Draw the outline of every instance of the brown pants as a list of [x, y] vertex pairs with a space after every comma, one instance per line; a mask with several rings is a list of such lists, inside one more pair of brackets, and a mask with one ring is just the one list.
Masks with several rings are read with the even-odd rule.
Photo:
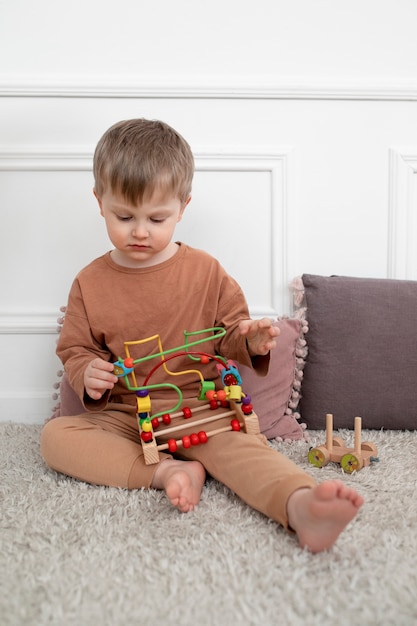
[[[135, 414], [124, 410], [110, 410], [98, 413], [88, 413], [77, 416], [56, 418], [46, 423], [41, 433], [41, 453], [48, 466], [56, 471], [92, 484], [132, 489], [150, 488], [157, 465], [145, 465]], [[312, 487], [316, 484], [314, 480], [290, 460], [269, 446], [263, 435], [251, 435], [240, 432], [230, 431], [217, 434], [209, 438], [208, 442], [186, 449], [181, 448], [175, 456], [185, 460], [197, 460], [203, 465], [209, 475], [226, 485], [247, 504], [288, 528], [287, 507], [288, 498], [296, 490], [303, 487]], [[172, 456], [160, 451], [160, 462]], [[192, 417], [189, 425], [192, 432]]]

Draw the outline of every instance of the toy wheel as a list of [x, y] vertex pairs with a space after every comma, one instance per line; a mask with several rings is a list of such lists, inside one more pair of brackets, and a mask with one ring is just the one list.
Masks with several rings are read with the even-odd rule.
[[358, 471], [361, 467], [361, 462], [359, 458], [355, 455], [351, 453], [346, 453], [341, 459], [340, 464], [343, 470], [347, 473], [353, 473], [354, 471]]
[[330, 459], [330, 455], [327, 449], [322, 448], [313, 448], [309, 451], [308, 456], [308, 461], [316, 467], [320, 468], [327, 464]]
[[343, 439], [339, 437], [334, 437], [332, 440], [333, 445], [336, 447], [341, 447], [345, 446], [345, 443]]

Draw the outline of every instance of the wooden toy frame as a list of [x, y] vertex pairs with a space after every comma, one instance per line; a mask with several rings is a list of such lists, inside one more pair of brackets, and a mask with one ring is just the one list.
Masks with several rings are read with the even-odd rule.
[[[159, 463], [159, 452], [167, 450], [171, 453], [175, 453], [179, 447], [187, 448], [206, 443], [210, 437], [222, 432], [243, 430], [247, 434], [260, 434], [259, 421], [253, 409], [250, 396], [244, 393], [241, 387], [241, 377], [235, 364], [218, 355], [190, 351], [189, 347], [223, 336], [226, 331], [222, 328], [215, 327], [190, 333], [184, 331], [185, 339], [184, 345], [164, 351], [158, 334], [143, 340], [124, 342], [126, 358], [120, 358], [114, 364], [114, 373], [125, 380], [128, 389], [137, 394], [137, 420], [146, 465]], [[191, 409], [182, 403], [182, 393], [179, 387], [170, 383], [155, 385], [149, 384], [151, 375], [161, 366], [169, 376], [193, 373], [200, 378], [200, 393], [197, 399], [203, 403]], [[224, 385], [223, 389], [216, 390], [214, 381], [205, 381], [199, 369], [188, 369], [180, 372], [168, 370], [167, 362], [179, 356], [189, 357], [192, 361], [207, 363], [211, 360], [216, 361]], [[169, 388], [176, 391], [179, 399], [169, 414], [161, 412], [152, 414], [150, 391], [161, 388]], [[133, 359], [128, 348], [150, 341], [156, 341], [159, 348], [157, 352], [142, 358]], [[153, 367], [141, 386], [137, 383], [134, 366], [149, 359], [158, 359], [157, 365]], [[222, 425], [208, 432], [201, 430], [180, 436], [183, 431], [189, 432], [195, 427], [200, 428], [207, 424], [211, 424], [222, 419]], [[208, 337], [195, 339], [196, 336], [208, 333], [213, 333]], [[163, 443], [157, 444], [157, 438], [164, 438]], [[188, 420], [200, 412], [196, 419]]]
[[[253, 409], [249, 415], [243, 414], [242, 404], [232, 400], [223, 402], [214, 409], [209, 402], [191, 410], [186, 407], [181, 411], [171, 414], [170, 418], [177, 423], [165, 427], [161, 426], [158, 430], [154, 429], [152, 440], [147, 443], [142, 440], [142, 446], [146, 465], [159, 462], [159, 452], [164, 451], [174, 454], [178, 447], [188, 448], [197, 445], [206, 443], [209, 438], [222, 432], [243, 430], [246, 434], [256, 434], [260, 433], [258, 418]], [[199, 429], [203, 426], [226, 418], [230, 418], [230, 424], [207, 432], [200, 430], [181, 437], [181, 432], [185, 430], [189, 431], [195, 427]], [[173, 436], [168, 442], [157, 444], [157, 438], [169, 436]], [[190, 423], [187, 418], [201, 412], [201, 418]], [[143, 432], [138, 413], [138, 419], [139, 433]]]
[[354, 448], [349, 448], [345, 446], [343, 439], [337, 437], [333, 437], [333, 414], [326, 414], [326, 443], [315, 448], [311, 448], [308, 455], [309, 462], [316, 467], [320, 468], [331, 462], [339, 463], [345, 473], [352, 473], [370, 465], [370, 463], [377, 460], [377, 448], [372, 442], [361, 442], [361, 429], [362, 421], [361, 417], [355, 417], [354, 424]]

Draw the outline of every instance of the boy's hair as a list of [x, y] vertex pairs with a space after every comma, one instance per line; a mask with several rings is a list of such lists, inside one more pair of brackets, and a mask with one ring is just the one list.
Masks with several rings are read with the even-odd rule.
[[165, 123], [157, 120], [133, 119], [117, 123], [108, 129], [99, 141], [95, 150], [93, 166], [96, 193], [100, 196], [109, 188], [113, 191], [121, 193], [125, 199], [133, 204], [141, 203], [145, 197], [150, 198], [155, 190], [159, 189], [164, 193], [171, 193], [183, 202], [189, 197], [194, 173], [194, 160], [190, 146], [179, 133]]

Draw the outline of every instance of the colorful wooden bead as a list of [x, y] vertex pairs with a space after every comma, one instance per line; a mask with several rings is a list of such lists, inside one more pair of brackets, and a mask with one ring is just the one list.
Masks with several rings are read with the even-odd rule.
[[206, 432], [204, 431], [199, 431], [198, 435], [199, 441], [202, 444], [207, 443], [208, 439], [208, 436]]
[[148, 390], [146, 389], [142, 389], [137, 391], [136, 390], [138, 413], [147, 412], [149, 413], [151, 410], [151, 401]]
[[213, 398], [213, 394], [215, 393], [215, 385], [214, 381], [211, 381], [203, 380], [200, 387], [200, 393], [199, 391], [198, 399], [201, 401], [209, 400]]
[[185, 434], [182, 438], [182, 444], [184, 448], [189, 448], [191, 447], [191, 443], [190, 436], [186, 435]]
[[178, 447], [177, 443], [175, 439], [169, 439], [167, 443], [168, 444], [168, 448], [171, 453], [175, 453], [178, 449]]

